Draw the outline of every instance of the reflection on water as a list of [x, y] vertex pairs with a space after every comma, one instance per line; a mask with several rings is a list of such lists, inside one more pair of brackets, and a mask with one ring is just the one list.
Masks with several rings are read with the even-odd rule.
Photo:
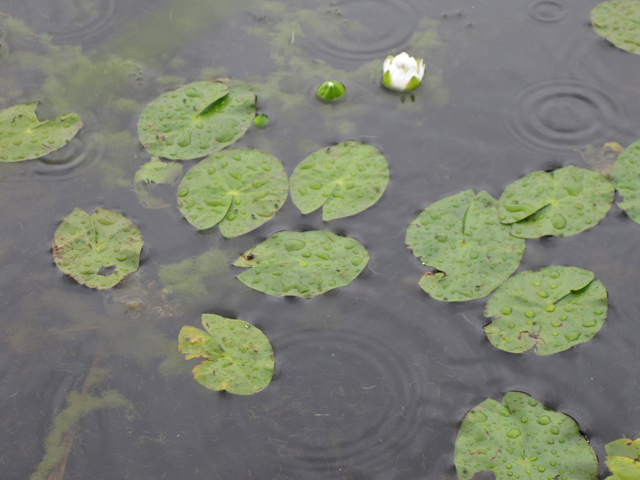
[[[80, 113], [86, 127], [68, 146], [39, 160], [0, 166], [0, 419], [1, 480], [25, 480], [37, 470], [64, 410], [77, 405], [69, 394], [80, 396], [100, 347], [105, 374], [94, 395], [109, 393], [126, 407], [88, 410], [76, 423], [63, 478], [266, 479], [454, 479], [453, 444], [464, 413], [488, 397], [500, 399], [506, 391], [521, 390], [577, 420], [602, 461], [605, 443], [621, 436], [639, 436], [636, 399], [640, 396], [637, 286], [640, 281], [639, 228], [615, 206], [595, 228], [570, 238], [528, 240], [520, 272], [557, 264], [592, 270], [610, 292], [609, 315], [602, 330], [588, 343], [549, 357], [507, 354], [490, 345], [483, 331], [485, 299], [451, 305], [432, 299], [417, 286], [424, 269], [403, 244], [407, 227], [420, 211], [434, 201], [471, 187], [499, 197], [503, 187], [529, 171], [570, 164], [585, 165], [579, 152], [600, 169], [610, 160], [605, 142], [631, 143], [640, 129], [640, 58], [611, 48], [588, 25], [589, 12], [598, 2], [479, 0], [472, 2], [393, 0], [302, 0], [229, 2], [225, 0], [0, 0], [0, 108], [39, 99], [38, 115], [45, 119], [70, 111]], [[392, 181], [377, 205], [355, 216], [324, 223], [320, 211], [303, 216], [289, 200], [272, 221], [244, 236], [225, 240], [216, 228], [197, 232], [176, 210], [176, 187], [164, 185], [153, 190], [168, 208], [144, 209], [133, 190], [134, 173], [151, 159], [136, 140], [137, 121], [142, 108], [156, 96], [184, 82], [222, 77], [251, 84], [258, 95], [258, 107], [273, 119], [268, 129], [251, 128], [235, 146], [263, 149], [280, 159], [289, 174], [311, 151], [350, 139], [379, 147], [389, 162]], [[353, 284], [307, 301], [269, 297], [241, 285], [230, 262], [277, 231], [325, 229], [358, 239], [370, 251], [370, 264]], [[274, 347], [276, 366], [274, 381], [258, 395], [242, 397], [207, 390], [191, 378], [192, 363], [177, 352], [177, 334], [184, 325], [199, 326], [202, 312], [249, 320], [263, 331]], [[140, 270], [110, 291], [93, 292], [61, 274], [52, 261], [51, 242], [59, 221], [76, 207], [92, 210], [99, 206], [119, 211], [140, 226], [145, 242]], [[380, 87], [382, 58], [401, 49], [426, 58], [427, 76], [412, 102]], [[315, 87], [330, 78], [348, 85], [345, 101], [330, 106], [316, 101]], [[182, 163], [186, 172], [197, 160]]]

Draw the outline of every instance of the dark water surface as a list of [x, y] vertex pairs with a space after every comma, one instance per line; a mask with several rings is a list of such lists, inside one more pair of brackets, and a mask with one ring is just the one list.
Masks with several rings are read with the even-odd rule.
[[[613, 48], [591, 30], [588, 14], [599, 0], [340, 0], [336, 2], [185, 0], [0, 0], [0, 108], [40, 99], [40, 119], [71, 111], [81, 114], [85, 127], [67, 147], [40, 160], [0, 165], [0, 474], [1, 480], [46, 479], [454, 479], [453, 444], [464, 413], [488, 397], [500, 400], [506, 391], [521, 390], [575, 419], [599, 456], [601, 478], [605, 478], [604, 445], [622, 436], [639, 437], [640, 295], [640, 228], [615, 205], [599, 225], [574, 237], [528, 240], [520, 272], [556, 264], [590, 269], [609, 291], [609, 314], [603, 328], [590, 342], [548, 357], [507, 354], [490, 345], [483, 331], [485, 299], [449, 305], [430, 298], [417, 284], [426, 270], [404, 245], [405, 230], [419, 212], [434, 201], [469, 188], [499, 197], [505, 186], [529, 172], [569, 165], [588, 166], [578, 150], [614, 140], [625, 147], [640, 136], [640, 57]], [[133, 173], [150, 158], [137, 142], [136, 125], [142, 108], [159, 94], [186, 82], [221, 77], [251, 84], [258, 96], [258, 108], [273, 120], [266, 130], [252, 129], [234, 145], [262, 149], [280, 158], [289, 174], [302, 159], [320, 147], [351, 139], [379, 147], [390, 164], [391, 184], [377, 205], [356, 216], [325, 223], [319, 211], [303, 217], [289, 199], [273, 221], [242, 237], [224, 240], [216, 227], [199, 233], [182, 218], [175, 204], [175, 187], [158, 187], [151, 192], [170, 206], [145, 210], [133, 190]], [[279, 230], [325, 229], [360, 240], [372, 256], [363, 274], [350, 285], [310, 300], [269, 297], [241, 285], [231, 264], [238, 255]], [[186, 362], [177, 350], [177, 334], [183, 325], [199, 326], [202, 312], [247, 320], [262, 329], [273, 345], [276, 362], [274, 380], [263, 392], [246, 397], [207, 390], [190, 377], [195, 360]], [[140, 270], [109, 291], [92, 291], [65, 277], [52, 262], [51, 243], [57, 224], [76, 207], [92, 212], [98, 206], [120, 211], [137, 224], [145, 242]], [[404, 50], [426, 59], [428, 73], [414, 100], [381, 89], [381, 59]], [[348, 98], [337, 105], [319, 104], [312, 93], [326, 78], [344, 82]]]

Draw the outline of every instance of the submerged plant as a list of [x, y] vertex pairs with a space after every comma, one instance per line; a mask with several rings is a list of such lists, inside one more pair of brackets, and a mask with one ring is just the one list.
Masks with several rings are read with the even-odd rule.
[[404, 52], [394, 57], [388, 55], [383, 64], [383, 85], [390, 89], [402, 92], [409, 91], [416, 89], [421, 83], [425, 73], [426, 67], [423, 60], [419, 58], [417, 60], [413, 57], [409, 56], [406, 52]]

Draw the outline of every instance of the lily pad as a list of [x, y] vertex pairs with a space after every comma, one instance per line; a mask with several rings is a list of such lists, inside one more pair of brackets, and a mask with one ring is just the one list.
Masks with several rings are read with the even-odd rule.
[[278, 232], [260, 244], [246, 252], [232, 264], [236, 267], [252, 267], [236, 277], [250, 288], [278, 297], [291, 296], [310, 298], [332, 289], [348, 285], [357, 277], [368, 263], [369, 257], [367, 250], [356, 239], [340, 237], [328, 231], [310, 231], [306, 232]]
[[72, 213], [63, 219], [55, 232], [53, 246], [54, 261], [60, 270], [82, 284], [91, 288], [102, 289], [111, 288], [125, 277], [138, 269], [143, 242], [140, 231], [129, 219], [115, 211], [99, 208], [91, 215], [76, 207]]
[[640, 53], [640, 31], [637, 30], [640, 23], [640, 1], [636, 0], [612, 0], [598, 4], [591, 12], [591, 22], [596, 33], [610, 42], [620, 49], [633, 53]]
[[485, 317], [495, 317], [493, 322], [485, 327], [485, 331], [491, 343], [501, 350], [513, 353], [521, 353], [535, 347], [537, 355], [547, 355], [566, 350], [575, 345], [589, 341], [601, 328], [605, 320], [607, 312], [607, 292], [601, 282], [593, 280], [594, 273], [574, 267], [553, 266], [544, 268], [538, 272], [528, 271], [520, 273], [511, 278], [498, 288], [488, 302]]
[[268, 153], [258, 150], [242, 148], [224, 150], [203, 160], [190, 170], [180, 183], [177, 195], [179, 210], [191, 224], [200, 230], [207, 229], [219, 224], [221, 233], [226, 237], [235, 237], [251, 231], [271, 219], [286, 201], [288, 190], [288, 180], [286, 172], [278, 159]]
[[179, 351], [186, 355], [186, 359], [202, 357], [206, 360], [194, 368], [193, 373], [196, 380], [205, 387], [214, 390], [224, 390], [230, 393], [242, 395], [251, 395], [264, 389], [272, 379], [274, 367], [274, 357], [272, 347], [267, 338], [258, 328], [242, 320], [231, 319], [211, 314], [202, 314], [202, 323], [206, 331], [184, 325], [179, 334]]
[[244, 134], [249, 127], [255, 115], [255, 96], [247, 86], [240, 86], [229, 89], [226, 85], [215, 82], [200, 81], [181, 86], [160, 96], [149, 104], [142, 113], [138, 125], [138, 136], [145, 149], [151, 154], [174, 160], [187, 160], [205, 156], [217, 152], [233, 143]]
[[613, 184], [623, 198], [625, 202], [619, 202], [618, 206], [624, 210], [636, 223], [640, 223], [640, 140], [626, 148], [623, 152], [619, 154], [615, 163], [612, 168], [610, 177]]
[[327, 221], [356, 214], [375, 204], [383, 194], [389, 181], [389, 171], [387, 162], [382, 154], [374, 147], [353, 141], [349, 141], [316, 151], [304, 159], [295, 169], [291, 177], [291, 198], [304, 215], [323, 207], [323, 220]]
[[536, 238], [548, 235], [553, 235], [561, 237], [574, 235], [596, 225], [609, 212], [614, 196], [614, 190], [612, 185], [602, 174], [573, 166], [568, 166], [551, 172], [538, 171], [530, 173], [509, 185], [501, 195], [499, 209], [500, 221], [505, 224], [512, 224], [511, 235], [523, 238]]
[[67, 113], [47, 121], [39, 121], [35, 112], [38, 102], [31, 102], [23, 104], [16, 105], [0, 111], [0, 162], [18, 162], [38, 158], [63, 147], [75, 136], [82, 126], [82, 121], [76, 113]]
[[640, 480], [640, 438], [634, 441], [624, 438], [613, 441], [605, 446], [607, 457], [605, 462], [612, 474], [605, 480]]
[[157, 157], [153, 157], [151, 161], [141, 166], [135, 174], [134, 179], [134, 190], [139, 201], [144, 208], [153, 209], [163, 208], [169, 205], [163, 201], [154, 197], [150, 192], [148, 187], [157, 184], [163, 184], [174, 185], [182, 175], [183, 171], [182, 165], [171, 162], [163, 162]]
[[598, 464], [594, 451], [582, 435], [576, 422], [564, 414], [549, 410], [537, 400], [524, 393], [507, 392], [501, 404], [491, 398], [486, 400], [466, 414], [456, 439], [454, 460], [459, 480], [471, 479], [476, 472], [493, 471], [497, 480], [511, 480], [516, 478], [532, 480], [562, 479], [579, 480], [597, 480]]
[[463, 301], [484, 297], [506, 280], [517, 268], [520, 263], [525, 246], [524, 240], [509, 235], [509, 228], [501, 224], [498, 219], [497, 201], [483, 190], [477, 196], [471, 189], [435, 202], [427, 208], [412, 222], [407, 231], [406, 242], [416, 256], [427, 266], [435, 268], [437, 272], [425, 274], [420, 281], [420, 286], [435, 299], [446, 301]]

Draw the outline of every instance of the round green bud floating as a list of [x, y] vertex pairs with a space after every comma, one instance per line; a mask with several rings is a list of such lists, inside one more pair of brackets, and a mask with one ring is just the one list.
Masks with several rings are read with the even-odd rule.
[[260, 128], [264, 128], [268, 126], [269, 124], [269, 117], [265, 114], [260, 114], [255, 117], [253, 121], [254, 125]]
[[346, 90], [344, 85], [338, 82], [330, 81], [326, 81], [319, 86], [317, 90], [317, 98], [322, 101], [327, 102], [331, 102], [335, 101], [344, 96]]

